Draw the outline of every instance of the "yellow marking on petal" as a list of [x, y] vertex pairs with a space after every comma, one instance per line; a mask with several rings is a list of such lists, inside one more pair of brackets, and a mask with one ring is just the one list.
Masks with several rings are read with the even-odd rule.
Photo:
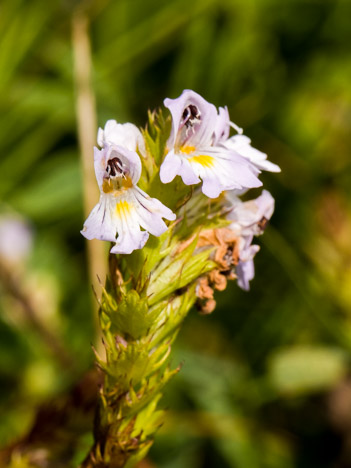
[[112, 183], [111, 179], [105, 179], [103, 180], [102, 189], [104, 193], [110, 193], [114, 191], [115, 190]]
[[133, 186], [133, 184], [131, 178], [129, 177], [123, 178], [125, 177], [117, 177], [119, 178], [111, 179], [105, 179], [103, 180], [102, 189], [104, 193], [113, 193], [114, 196], [119, 196], [123, 191], [127, 190]]
[[124, 178], [120, 179], [122, 180], [122, 188], [127, 189], [131, 188], [133, 186], [132, 179], [129, 177]]
[[194, 152], [197, 149], [193, 146], [181, 146], [180, 149], [180, 151], [186, 154], [190, 154]]
[[197, 155], [190, 158], [189, 157], [189, 162], [194, 162], [199, 164], [204, 167], [210, 168], [214, 166], [214, 157], [207, 155]]
[[130, 205], [127, 201], [123, 200], [121, 201], [119, 201], [116, 205], [116, 213], [118, 217], [122, 217], [123, 215], [127, 215], [130, 213], [131, 209]]

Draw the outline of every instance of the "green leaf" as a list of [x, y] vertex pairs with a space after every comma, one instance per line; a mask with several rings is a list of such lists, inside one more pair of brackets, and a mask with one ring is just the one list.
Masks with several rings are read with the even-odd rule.
[[212, 249], [206, 249], [200, 253], [194, 254], [198, 239], [196, 238], [180, 253], [175, 255], [173, 259], [166, 258], [155, 271], [151, 274], [150, 283], [147, 292], [149, 299], [149, 305], [155, 304], [159, 301], [168, 296], [178, 289], [182, 288], [189, 284], [196, 279], [207, 272], [215, 268], [216, 264], [209, 259]]
[[156, 310], [160, 307], [162, 308], [162, 312], [159, 317], [158, 322], [162, 322], [162, 326], [155, 324], [156, 329], [152, 340], [151, 345], [155, 346], [166, 339], [173, 341], [176, 338], [177, 332], [183, 320], [196, 300], [195, 290], [196, 286], [194, 282], [183, 294], [161, 302], [156, 305]]
[[117, 381], [127, 388], [130, 382], [137, 382], [146, 377], [149, 364], [147, 347], [134, 344], [129, 344], [124, 352], [120, 353], [117, 359], [108, 364], [108, 371], [113, 380]]
[[111, 312], [111, 321], [113, 326], [112, 331], [116, 333], [119, 333], [130, 336], [132, 339], [136, 340], [147, 334], [148, 330], [155, 320], [155, 314], [148, 312], [147, 298], [141, 299], [139, 295], [135, 290], [131, 290], [117, 307], [116, 309]]
[[129, 255], [124, 264], [125, 268], [130, 276], [136, 280], [136, 289], [140, 292], [145, 289], [145, 284], [153, 268], [170, 253], [172, 248], [170, 244], [173, 231], [171, 227], [158, 237], [151, 236], [143, 249], [136, 250]]
[[156, 349], [150, 351], [147, 340], [146, 342], [140, 342], [128, 343], [125, 348], [121, 349], [117, 356], [114, 352], [110, 352], [109, 348], [106, 348], [107, 356], [107, 363], [100, 365], [109, 377], [109, 384], [112, 389], [118, 384], [127, 390], [131, 385], [137, 385], [143, 380], [148, 378], [160, 369], [166, 362], [170, 352], [170, 347], [168, 343], [164, 343]]
[[159, 167], [162, 161], [165, 154], [166, 148], [166, 144], [170, 134], [171, 128], [171, 119], [169, 115], [167, 118], [165, 118], [161, 109], [159, 109], [152, 112], [148, 111], [148, 125], [147, 129], [143, 132], [147, 149], [152, 155], [157, 166]]
[[269, 376], [273, 384], [279, 392], [292, 394], [310, 392], [323, 391], [333, 386], [339, 382], [347, 372], [346, 355], [340, 349], [328, 347], [295, 346], [281, 350], [272, 356], [269, 366]]

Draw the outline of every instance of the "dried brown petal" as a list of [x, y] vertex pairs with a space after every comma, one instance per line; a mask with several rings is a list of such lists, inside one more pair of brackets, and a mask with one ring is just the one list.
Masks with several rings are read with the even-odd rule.
[[196, 289], [196, 294], [198, 298], [203, 299], [213, 299], [214, 290], [209, 286], [209, 284], [208, 277], [201, 277], [198, 282]]
[[216, 230], [212, 229], [210, 230], [206, 230], [201, 232], [199, 236], [198, 247], [207, 246], [216, 246], [220, 245], [215, 233]]
[[224, 245], [219, 246], [216, 251], [214, 257], [215, 262], [218, 264], [221, 270], [226, 270], [230, 268], [231, 263], [230, 259], [228, 262], [228, 258], [231, 259], [231, 256], [228, 257], [227, 253], [228, 251], [228, 247], [226, 244], [222, 244]]
[[179, 254], [180, 253], [186, 249], [194, 240], [196, 236], [195, 234], [191, 236], [191, 237], [184, 241], [180, 243], [176, 251], [175, 255]]
[[209, 314], [213, 312], [216, 306], [216, 302], [214, 299], [210, 299], [206, 301], [205, 302], [205, 303], [201, 305], [200, 313], [205, 315]]
[[226, 290], [225, 289], [227, 285], [227, 279], [224, 275], [220, 273], [220, 271], [216, 269], [211, 272], [210, 272], [209, 276], [210, 280], [214, 287], [216, 289], [220, 291]]

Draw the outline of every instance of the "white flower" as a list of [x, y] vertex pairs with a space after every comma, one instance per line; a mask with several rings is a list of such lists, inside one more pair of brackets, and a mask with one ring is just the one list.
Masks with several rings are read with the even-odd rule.
[[231, 205], [231, 211], [228, 213], [227, 218], [232, 221], [230, 228], [241, 236], [256, 236], [262, 234], [266, 226], [274, 211], [275, 200], [267, 190], [263, 190], [261, 195], [255, 199], [243, 202], [232, 192], [227, 192], [226, 197], [229, 201]]
[[[280, 172], [282, 170], [276, 165], [267, 160], [267, 154], [264, 153], [256, 149], [251, 146], [251, 140], [246, 136], [242, 134], [243, 130], [234, 123], [230, 121], [229, 113], [227, 108], [220, 108], [215, 128], [215, 144], [226, 148], [240, 155], [248, 160], [260, 171]], [[231, 126], [239, 133], [229, 138], [230, 130]]]
[[[114, 139], [117, 133], [109, 134], [105, 129], [104, 135], [100, 134], [100, 142], [104, 145], [102, 150], [94, 149], [94, 161], [95, 171], [101, 194], [99, 202], [92, 211], [87, 219], [81, 232], [87, 239], [97, 239], [116, 242], [110, 253], [123, 254], [130, 254], [133, 250], [143, 248], [150, 234], [157, 236], [161, 235], [168, 228], [162, 219], [175, 220], [175, 214], [158, 200], [150, 197], [137, 186], [141, 173], [141, 161], [136, 152], [116, 144], [112, 144], [110, 137]], [[121, 133], [119, 139], [129, 145], [130, 141]]]
[[251, 245], [247, 238], [244, 245], [240, 251], [240, 257], [239, 262], [235, 270], [236, 273], [238, 286], [242, 289], [248, 291], [250, 288], [249, 282], [254, 278], [255, 272], [254, 263], [253, 259], [256, 254], [260, 248], [258, 245]]
[[267, 154], [264, 153], [256, 149], [251, 146], [251, 141], [248, 137], [244, 135], [239, 134], [233, 136], [225, 141], [223, 144], [226, 148], [231, 149], [235, 151], [239, 154], [248, 159], [252, 163], [260, 170], [263, 170], [271, 172], [279, 172], [281, 171], [280, 167], [274, 164], [267, 160]]
[[186, 185], [196, 184], [203, 181], [202, 190], [204, 194], [211, 198], [217, 198], [222, 191], [235, 189], [239, 190], [262, 186], [256, 175], [260, 172], [249, 160], [238, 153], [223, 146], [222, 141], [229, 134], [226, 127], [228, 110], [220, 107], [218, 115], [215, 105], [209, 103], [196, 93], [186, 89], [178, 99], [165, 99], [164, 104], [170, 111], [172, 115], [172, 130], [167, 145], [169, 150], [160, 169], [160, 178], [163, 183], [170, 182], [179, 174]]
[[26, 260], [30, 253], [33, 243], [33, 233], [28, 222], [18, 215], [14, 214], [2, 214], [0, 217], [0, 260], [10, 264], [18, 264]]
[[143, 137], [139, 129], [134, 124], [130, 123], [119, 124], [114, 120], [108, 120], [105, 125], [104, 129], [100, 128], [98, 129], [97, 140], [99, 146], [102, 147], [112, 145], [119, 145], [131, 151], [140, 152], [144, 157], [145, 153], [145, 146]]
[[226, 193], [226, 197], [233, 206], [227, 217], [231, 222], [229, 228], [239, 237], [239, 262], [236, 268], [236, 272], [238, 284], [242, 289], [249, 290], [249, 281], [253, 279], [254, 275], [254, 266], [253, 259], [255, 255], [259, 250], [259, 245], [252, 245], [253, 237], [262, 234], [266, 226], [274, 211], [274, 199], [268, 191], [264, 190], [258, 198], [243, 203], [233, 192]]

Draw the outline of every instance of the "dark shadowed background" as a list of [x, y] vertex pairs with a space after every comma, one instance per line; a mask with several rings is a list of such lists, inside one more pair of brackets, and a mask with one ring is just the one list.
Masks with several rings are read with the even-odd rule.
[[[351, 338], [351, 173], [350, 169], [351, 115], [351, 5], [350, 1], [206, 0], [133, 0], [77, 2], [66, 0], [3, 0], [0, 6], [0, 235], [9, 219], [25, 220], [29, 231], [10, 235], [9, 249], [15, 258], [10, 259], [0, 248], [0, 443], [5, 446], [28, 432], [38, 406], [62, 393], [93, 365], [94, 320], [84, 238], [79, 233], [83, 223], [83, 184], [76, 121], [77, 78], [74, 66], [72, 30], [78, 9], [82, 9], [91, 40], [92, 81], [99, 127], [109, 118], [145, 126], [147, 110], [161, 106], [165, 97], [176, 98], [184, 88], [193, 89], [217, 106], [228, 105], [232, 120], [243, 128], [255, 147], [269, 154], [269, 160], [282, 166], [282, 174], [263, 174], [261, 178], [276, 200], [276, 210], [269, 227], [259, 241], [262, 247], [255, 260], [256, 274], [249, 292], [243, 292], [233, 283], [217, 297], [218, 307], [210, 317], [191, 312], [178, 338], [172, 364], [184, 363], [181, 371], [168, 386], [163, 405], [170, 408], [166, 424], [160, 430], [150, 454], [150, 465], [159, 468], [343, 468], [351, 467], [351, 389], [350, 366]], [[90, 426], [84, 431], [69, 466], [75, 466], [84, 456], [91, 442]]]

